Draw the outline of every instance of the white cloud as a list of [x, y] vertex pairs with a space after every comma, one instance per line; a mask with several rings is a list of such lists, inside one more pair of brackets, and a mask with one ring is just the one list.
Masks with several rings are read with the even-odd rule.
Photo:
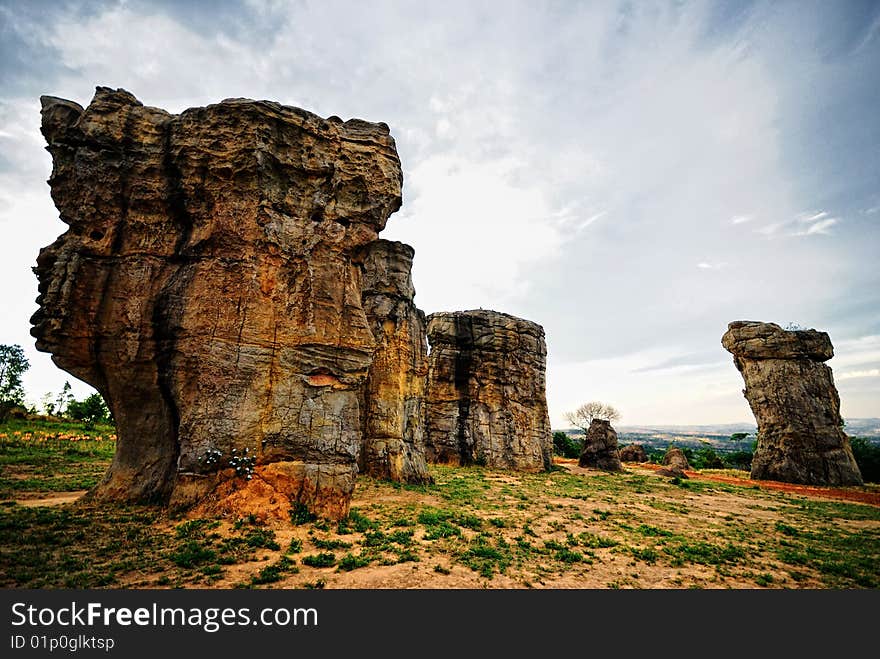
[[[382, 236], [411, 243], [417, 252], [414, 273], [419, 305], [428, 311], [484, 306], [522, 315], [544, 324], [553, 364], [548, 377], [554, 415], [587, 399], [612, 394], [630, 422], [749, 420], [736, 369], [680, 374], [633, 374], [626, 369], [668, 359], [670, 335], [694, 352], [717, 347], [727, 321], [738, 318], [827, 318], [839, 299], [859, 299], [870, 281], [851, 256], [855, 248], [869, 252], [877, 234], [859, 234], [855, 218], [833, 241], [794, 238], [832, 233], [847, 211], [806, 195], [788, 153], [808, 134], [785, 132], [797, 122], [790, 108], [805, 108], [803, 82], [839, 74], [808, 51], [781, 69], [779, 54], [803, 26], [760, 3], [740, 30], [707, 38], [713, 12], [703, 4], [512, 3], [503, 10], [478, 3], [293, 3], [248, 1], [266, 30], [260, 33], [244, 15], [234, 32], [224, 32], [141, 3], [119, 3], [33, 27], [33, 47], [55, 54], [58, 68], [38, 78], [45, 92], [87, 103], [96, 84], [126, 87], [146, 103], [175, 111], [232, 96], [273, 99], [321, 113], [389, 123], [404, 166], [404, 204]], [[38, 99], [16, 98], [5, 90], [0, 103], [0, 154], [12, 167], [0, 177], [0, 217], [8, 301], [2, 340], [25, 337], [36, 284], [29, 268], [38, 250], [62, 230], [44, 184], [50, 164], [39, 133]], [[841, 343], [834, 361], [846, 372], [870, 371], [876, 363], [865, 361], [874, 348]], [[62, 382], [66, 377], [41, 356], [37, 371]], [[852, 199], [866, 216], [877, 212], [876, 198]], [[873, 381], [867, 377], [846, 379], [850, 386]]]
[[555, 211], [540, 189], [517, 183], [515, 179], [523, 165], [514, 159], [486, 162], [478, 162], [447, 155], [438, 155], [422, 161], [409, 174], [409, 186], [413, 199], [382, 235], [392, 240], [412, 222], [421, 226], [414, 272], [419, 305], [429, 311], [490, 307], [492, 303], [524, 295], [529, 291], [530, 267], [556, 254], [562, 245], [562, 238], [552, 221]]
[[450, 122], [447, 118], [443, 117], [436, 122], [435, 128], [435, 132], [437, 136], [442, 138], [449, 137], [452, 131], [452, 126]]
[[603, 211], [591, 215], [582, 221], [578, 223], [575, 229], [576, 232], [579, 233], [595, 222], [607, 215], [607, 211]]
[[817, 221], [827, 217], [828, 213], [824, 211], [813, 213], [807, 213], [800, 215], [797, 219], [801, 222], [808, 223]]
[[755, 232], [763, 235], [770, 236], [774, 236], [785, 223], [772, 223], [755, 230]]
[[[676, 424], [684, 417], [692, 424], [748, 422], [753, 418], [742, 393], [742, 379], [731, 362], [697, 368], [690, 364], [668, 369], [647, 370], [643, 368], [669, 357], [669, 348], [627, 354], [616, 358], [564, 364], [549, 363], [548, 368], [548, 402], [552, 427], [557, 428], [569, 427], [563, 415], [589, 400], [599, 400], [613, 405], [622, 412], [621, 424]], [[693, 406], [691, 400], [700, 400], [699, 406]], [[719, 356], [728, 354], [719, 348]]]
[[798, 235], [809, 235], [822, 234], [827, 235], [831, 233], [829, 229], [833, 226], [839, 223], [839, 219], [835, 218], [829, 218], [817, 221], [804, 231], [797, 234]]
[[870, 369], [844, 372], [835, 376], [835, 380], [846, 380], [856, 378], [880, 377], [880, 369], [876, 368]]
[[[769, 237], [781, 234], [783, 229], [788, 229], [783, 235], [790, 237], [814, 235], [820, 234], [825, 235], [831, 235], [830, 228], [841, 221], [836, 217], [829, 217], [829, 212], [823, 211], [817, 213], [801, 214], [790, 220], [771, 223], [755, 230], [755, 232]], [[810, 225], [805, 228], [799, 228], [803, 225]]]

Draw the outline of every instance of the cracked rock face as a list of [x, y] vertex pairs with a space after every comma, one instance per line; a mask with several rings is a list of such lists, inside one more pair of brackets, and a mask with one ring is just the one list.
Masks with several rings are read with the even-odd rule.
[[95, 495], [111, 499], [191, 503], [216, 490], [224, 472], [205, 466], [206, 451], [218, 450], [225, 458], [246, 448], [258, 457], [252, 480], [241, 487], [258, 487], [271, 499], [300, 501], [322, 516], [338, 517], [347, 513], [362, 435], [361, 397], [376, 345], [362, 301], [360, 256], [400, 205], [402, 175], [394, 141], [384, 124], [321, 118], [309, 112], [271, 102], [232, 99], [176, 115], [143, 105], [127, 91], [99, 88], [88, 108], [54, 97], [42, 97], [42, 130], [53, 160], [50, 192], [68, 231], [40, 253], [37, 264], [40, 308], [31, 320], [38, 349], [51, 353], [56, 364], [101, 391], [117, 421], [118, 443], [114, 462]]
[[618, 452], [618, 436], [609, 421], [601, 419], [593, 419], [585, 436], [583, 448], [579, 458], [579, 467], [590, 467], [610, 471], [622, 471], [621, 459]]
[[427, 415], [426, 452], [430, 462], [453, 464], [484, 464], [492, 467], [528, 471], [549, 470], [552, 457], [552, 442], [545, 390], [546, 352], [543, 329], [538, 324], [495, 311], [475, 310], [471, 311], [437, 313], [428, 316], [428, 338], [430, 345], [426, 398]]
[[639, 444], [631, 444], [620, 447], [619, 454], [620, 460], [623, 462], [647, 462], [648, 458], [647, 454], [643, 446]]
[[682, 471], [691, 469], [685, 453], [679, 448], [675, 446], [670, 446], [665, 453], [661, 463], [665, 466]]
[[848, 437], [842, 430], [843, 424], [839, 409], [839, 398], [830, 368], [823, 363], [833, 356], [833, 348], [828, 333], [812, 330], [788, 331], [772, 323], [739, 321], [730, 323], [721, 343], [734, 357], [734, 363], [742, 375], [746, 386], [744, 393], [756, 418], [758, 429], [758, 444], [752, 463], [751, 478], [806, 484], [829, 485], [857, 485], [862, 483], [861, 474], [853, 456]]
[[424, 394], [427, 366], [426, 320], [423, 312], [416, 308], [411, 273], [414, 250], [409, 246], [399, 242], [379, 240], [366, 246], [363, 267], [363, 306], [378, 345], [369, 370], [365, 388], [363, 449], [359, 460], [361, 471], [377, 478], [412, 483], [431, 483], [426, 463], [424, 445]]

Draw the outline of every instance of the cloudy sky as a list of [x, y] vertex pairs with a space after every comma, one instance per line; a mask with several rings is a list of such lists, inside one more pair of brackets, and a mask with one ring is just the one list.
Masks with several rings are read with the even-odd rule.
[[30, 270], [39, 249], [65, 230], [49, 197], [50, 159], [39, 133], [39, 94], [53, 94], [87, 105], [97, 85], [126, 88], [146, 104], [176, 112], [230, 97], [271, 99], [327, 115], [389, 123], [401, 156], [405, 178], [403, 206], [382, 235], [415, 247], [416, 301], [426, 312], [491, 307], [542, 323], [548, 342], [548, 396], [553, 427], [564, 426], [563, 413], [588, 400], [603, 399], [622, 410], [622, 425], [752, 422], [739, 375], [719, 342], [728, 322], [742, 318], [828, 330], [837, 349], [832, 366], [846, 417], [880, 416], [880, 4], [871, 1], [813, 2], [316, 2], [37, 1], [0, 0], [0, 275], [2, 283], [0, 343], [21, 343], [33, 364], [24, 382], [33, 401], [71, 379], [33, 348], [28, 319], [35, 309], [36, 280]]

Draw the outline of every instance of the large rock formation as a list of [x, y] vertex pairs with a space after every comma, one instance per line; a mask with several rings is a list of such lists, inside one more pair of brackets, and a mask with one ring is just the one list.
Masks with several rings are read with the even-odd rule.
[[378, 344], [366, 383], [364, 413], [364, 442], [359, 462], [363, 472], [376, 477], [411, 483], [430, 483], [424, 451], [424, 415], [423, 402], [427, 365], [426, 322], [424, 314], [415, 307], [411, 270], [414, 250], [404, 243], [379, 240], [365, 247], [363, 286], [363, 306]]
[[428, 317], [428, 339], [431, 345], [426, 395], [427, 418], [426, 449], [429, 461], [452, 464], [482, 464], [494, 467], [528, 471], [545, 470], [551, 468], [552, 440], [545, 393], [546, 350], [543, 329], [535, 323], [494, 311], [476, 310], [433, 314]]
[[648, 461], [648, 456], [643, 446], [639, 444], [630, 444], [621, 447], [619, 451], [619, 457], [622, 462], [636, 462], [640, 463]]
[[583, 448], [579, 458], [579, 467], [590, 467], [610, 471], [622, 471], [621, 459], [618, 453], [618, 436], [608, 420], [600, 419], [593, 419], [585, 435]]
[[[362, 302], [360, 258], [401, 202], [402, 175], [395, 144], [386, 125], [327, 118], [272, 102], [232, 99], [176, 115], [143, 105], [128, 92], [99, 87], [88, 109], [60, 98], [42, 97], [42, 130], [54, 163], [50, 184], [53, 198], [69, 230], [38, 255], [39, 309], [32, 319], [38, 349], [51, 353], [57, 365], [96, 387], [106, 399], [117, 421], [118, 444], [114, 462], [95, 495], [114, 499], [190, 503], [214, 491], [216, 507], [243, 488], [258, 487], [284, 513], [295, 499], [323, 516], [338, 517], [347, 513], [363, 431], [360, 401], [376, 345]], [[231, 468], [221, 469], [233, 451], [247, 449], [257, 457], [252, 479], [230, 487]]]
[[683, 471], [691, 468], [684, 452], [679, 447], [670, 445], [667, 449], [661, 462], [662, 465]]
[[803, 484], [842, 485], [862, 484], [862, 477], [853, 456], [849, 441], [842, 429], [843, 423], [839, 410], [839, 397], [834, 384], [831, 369], [823, 363], [833, 356], [833, 348], [827, 333], [811, 330], [787, 331], [772, 323], [739, 321], [730, 323], [721, 344], [734, 355], [734, 363], [743, 376], [746, 386], [744, 393], [756, 418], [758, 426], [758, 443], [752, 464], [751, 477], [757, 479], [770, 479]]

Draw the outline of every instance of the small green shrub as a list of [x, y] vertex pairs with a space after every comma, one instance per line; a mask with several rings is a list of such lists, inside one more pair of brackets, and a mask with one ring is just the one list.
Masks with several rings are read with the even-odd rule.
[[880, 483], [880, 445], [872, 443], [867, 438], [857, 437], [851, 437], [850, 442], [853, 454], [861, 472], [864, 481], [872, 483]]
[[316, 548], [325, 550], [344, 549], [350, 548], [352, 547], [351, 543], [338, 540], [332, 540], [314, 539], [313, 542]]
[[337, 534], [344, 535], [352, 533], [353, 531], [363, 533], [369, 530], [378, 527], [376, 523], [365, 516], [357, 508], [352, 508], [347, 517], [339, 521], [337, 527]]
[[760, 586], [765, 587], [769, 586], [774, 583], [774, 578], [771, 574], [767, 573], [762, 573], [755, 578], [755, 583]]
[[582, 441], [568, 436], [565, 432], [557, 431], [553, 433], [553, 453], [562, 457], [575, 459], [579, 458], [582, 448]]
[[338, 568], [342, 571], [350, 571], [359, 568], [368, 566], [371, 562], [371, 559], [363, 555], [355, 555], [351, 553], [347, 553], [340, 559]]
[[334, 554], [329, 552], [321, 552], [321, 553], [307, 556], [302, 559], [302, 563], [307, 566], [319, 568], [326, 567], [333, 567], [336, 563], [336, 558]]
[[556, 559], [566, 563], [572, 563], [585, 561], [582, 553], [571, 550], [567, 548], [564, 548], [556, 552], [555, 557]]
[[306, 505], [300, 502], [296, 502], [290, 510], [290, 516], [291, 520], [294, 525], [301, 525], [315, 521], [318, 517], [311, 513]]
[[275, 532], [271, 530], [259, 529], [255, 529], [248, 532], [244, 537], [244, 541], [247, 546], [253, 548], [264, 548], [272, 550], [279, 550], [280, 546], [275, 539]]
[[217, 555], [215, 551], [194, 540], [190, 540], [184, 544], [181, 548], [171, 554], [171, 558], [174, 563], [180, 567], [189, 568], [206, 563], [213, 562], [217, 559]]

